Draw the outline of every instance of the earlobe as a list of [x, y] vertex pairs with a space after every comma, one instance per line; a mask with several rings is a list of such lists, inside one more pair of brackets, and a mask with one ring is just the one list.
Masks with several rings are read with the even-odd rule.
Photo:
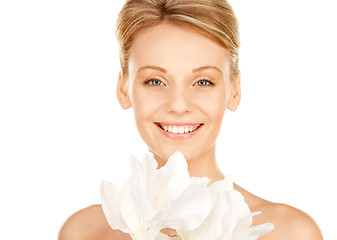
[[230, 98], [228, 102], [228, 109], [234, 112], [238, 108], [241, 98], [241, 78], [240, 73], [234, 81], [236, 82], [233, 82], [233, 87], [232, 92]]
[[117, 98], [120, 104], [123, 109], [127, 109], [131, 107], [131, 103], [128, 91], [127, 84], [127, 78], [126, 80], [121, 72], [120, 71], [119, 75], [116, 92]]

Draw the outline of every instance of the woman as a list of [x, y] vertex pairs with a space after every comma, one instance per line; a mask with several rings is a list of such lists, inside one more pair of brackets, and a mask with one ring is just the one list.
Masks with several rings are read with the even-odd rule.
[[[117, 96], [120, 104], [124, 109], [133, 108], [136, 124], [140, 135], [157, 160], [159, 167], [164, 166], [168, 158], [176, 151], [181, 151], [187, 160], [190, 175], [198, 177], [207, 177], [214, 181], [225, 178], [216, 163], [215, 144], [226, 108], [234, 112], [239, 104], [241, 95], [240, 86], [240, 73], [238, 65], [239, 34], [237, 21], [229, 4], [223, 0], [127, 0], [119, 16], [117, 26], [117, 35], [120, 46], [121, 71], [118, 79]], [[239, 186], [235, 185], [235, 189], [241, 193], [252, 212], [259, 211], [263, 213], [253, 218], [253, 226], [268, 222], [275, 224], [275, 230], [260, 239], [298, 239], [317, 240], [322, 239], [321, 233], [314, 221], [307, 215], [301, 211], [286, 205], [269, 202], [250, 193]], [[59, 239], [131, 239], [127, 234], [110, 228], [99, 205], [94, 205], [75, 213], [65, 223], [60, 232]]]

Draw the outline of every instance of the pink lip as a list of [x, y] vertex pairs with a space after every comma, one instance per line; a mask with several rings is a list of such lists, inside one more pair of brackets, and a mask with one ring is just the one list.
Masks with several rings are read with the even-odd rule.
[[[187, 139], [191, 137], [197, 133], [201, 128], [204, 124], [197, 123], [199, 124], [194, 123], [170, 122], [161, 122], [159, 123], [155, 123], [155, 124], [162, 133], [167, 137], [173, 139], [180, 140]], [[186, 125], [199, 126], [197, 129], [192, 132], [184, 133], [174, 133], [168, 132], [164, 130], [160, 127], [160, 124], [165, 125], [172, 125], [179, 126]]]

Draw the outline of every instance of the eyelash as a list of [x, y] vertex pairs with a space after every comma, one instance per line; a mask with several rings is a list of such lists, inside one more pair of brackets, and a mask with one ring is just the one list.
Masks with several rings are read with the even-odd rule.
[[[159, 86], [163, 84], [164, 84], [161, 80], [157, 79], [149, 79], [145, 81], [144, 84], [147, 85], [148, 84], [152, 86]], [[162, 84], [159, 85], [151, 84], [155, 81], [158, 81]]]
[[209, 86], [213, 86], [214, 84], [214, 83], [211, 79], [205, 78], [199, 80], [194, 84], [198, 84], [196, 83], [204, 81], [208, 84], [206, 85], [200, 85], [202, 86], [198, 85], [196, 86], [202, 87]]
[[[203, 78], [205, 79], [201, 79], [197, 81], [194, 85], [196, 85], [200, 87], [210, 86], [214, 85], [214, 82], [211, 80], [207, 78]], [[161, 80], [157, 79], [149, 79], [145, 81], [144, 84], [146, 85], [148, 84], [152, 86], [159, 86], [163, 84], [164, 85], [165, 85]], [[198, 82], [202, 82], [203, 81], [207, 83], [207, 85], [197, 85]], [[159, 81], [160, 83], [159, 85], [153, 84], [154, 81]]]

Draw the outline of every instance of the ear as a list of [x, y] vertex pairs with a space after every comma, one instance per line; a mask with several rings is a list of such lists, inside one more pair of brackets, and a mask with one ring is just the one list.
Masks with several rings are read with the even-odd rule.
[[127, 88], [128, 82], [128, 80], [124, 78], [123, 74], [120, 71], [119, 75], [116, 92], [117, 98], [120, 104], [123, 109], [127, 109], [131, 107], [131, 103], [128, 91], [128, 86]]
[[232, 111], [234, 112], [238, 108], [241, 98], [241, 74], [239, 73], [237, 77], [233, 80], [232, 85], [232, 89], [230, 98], [228, 102], [227, 108]]

